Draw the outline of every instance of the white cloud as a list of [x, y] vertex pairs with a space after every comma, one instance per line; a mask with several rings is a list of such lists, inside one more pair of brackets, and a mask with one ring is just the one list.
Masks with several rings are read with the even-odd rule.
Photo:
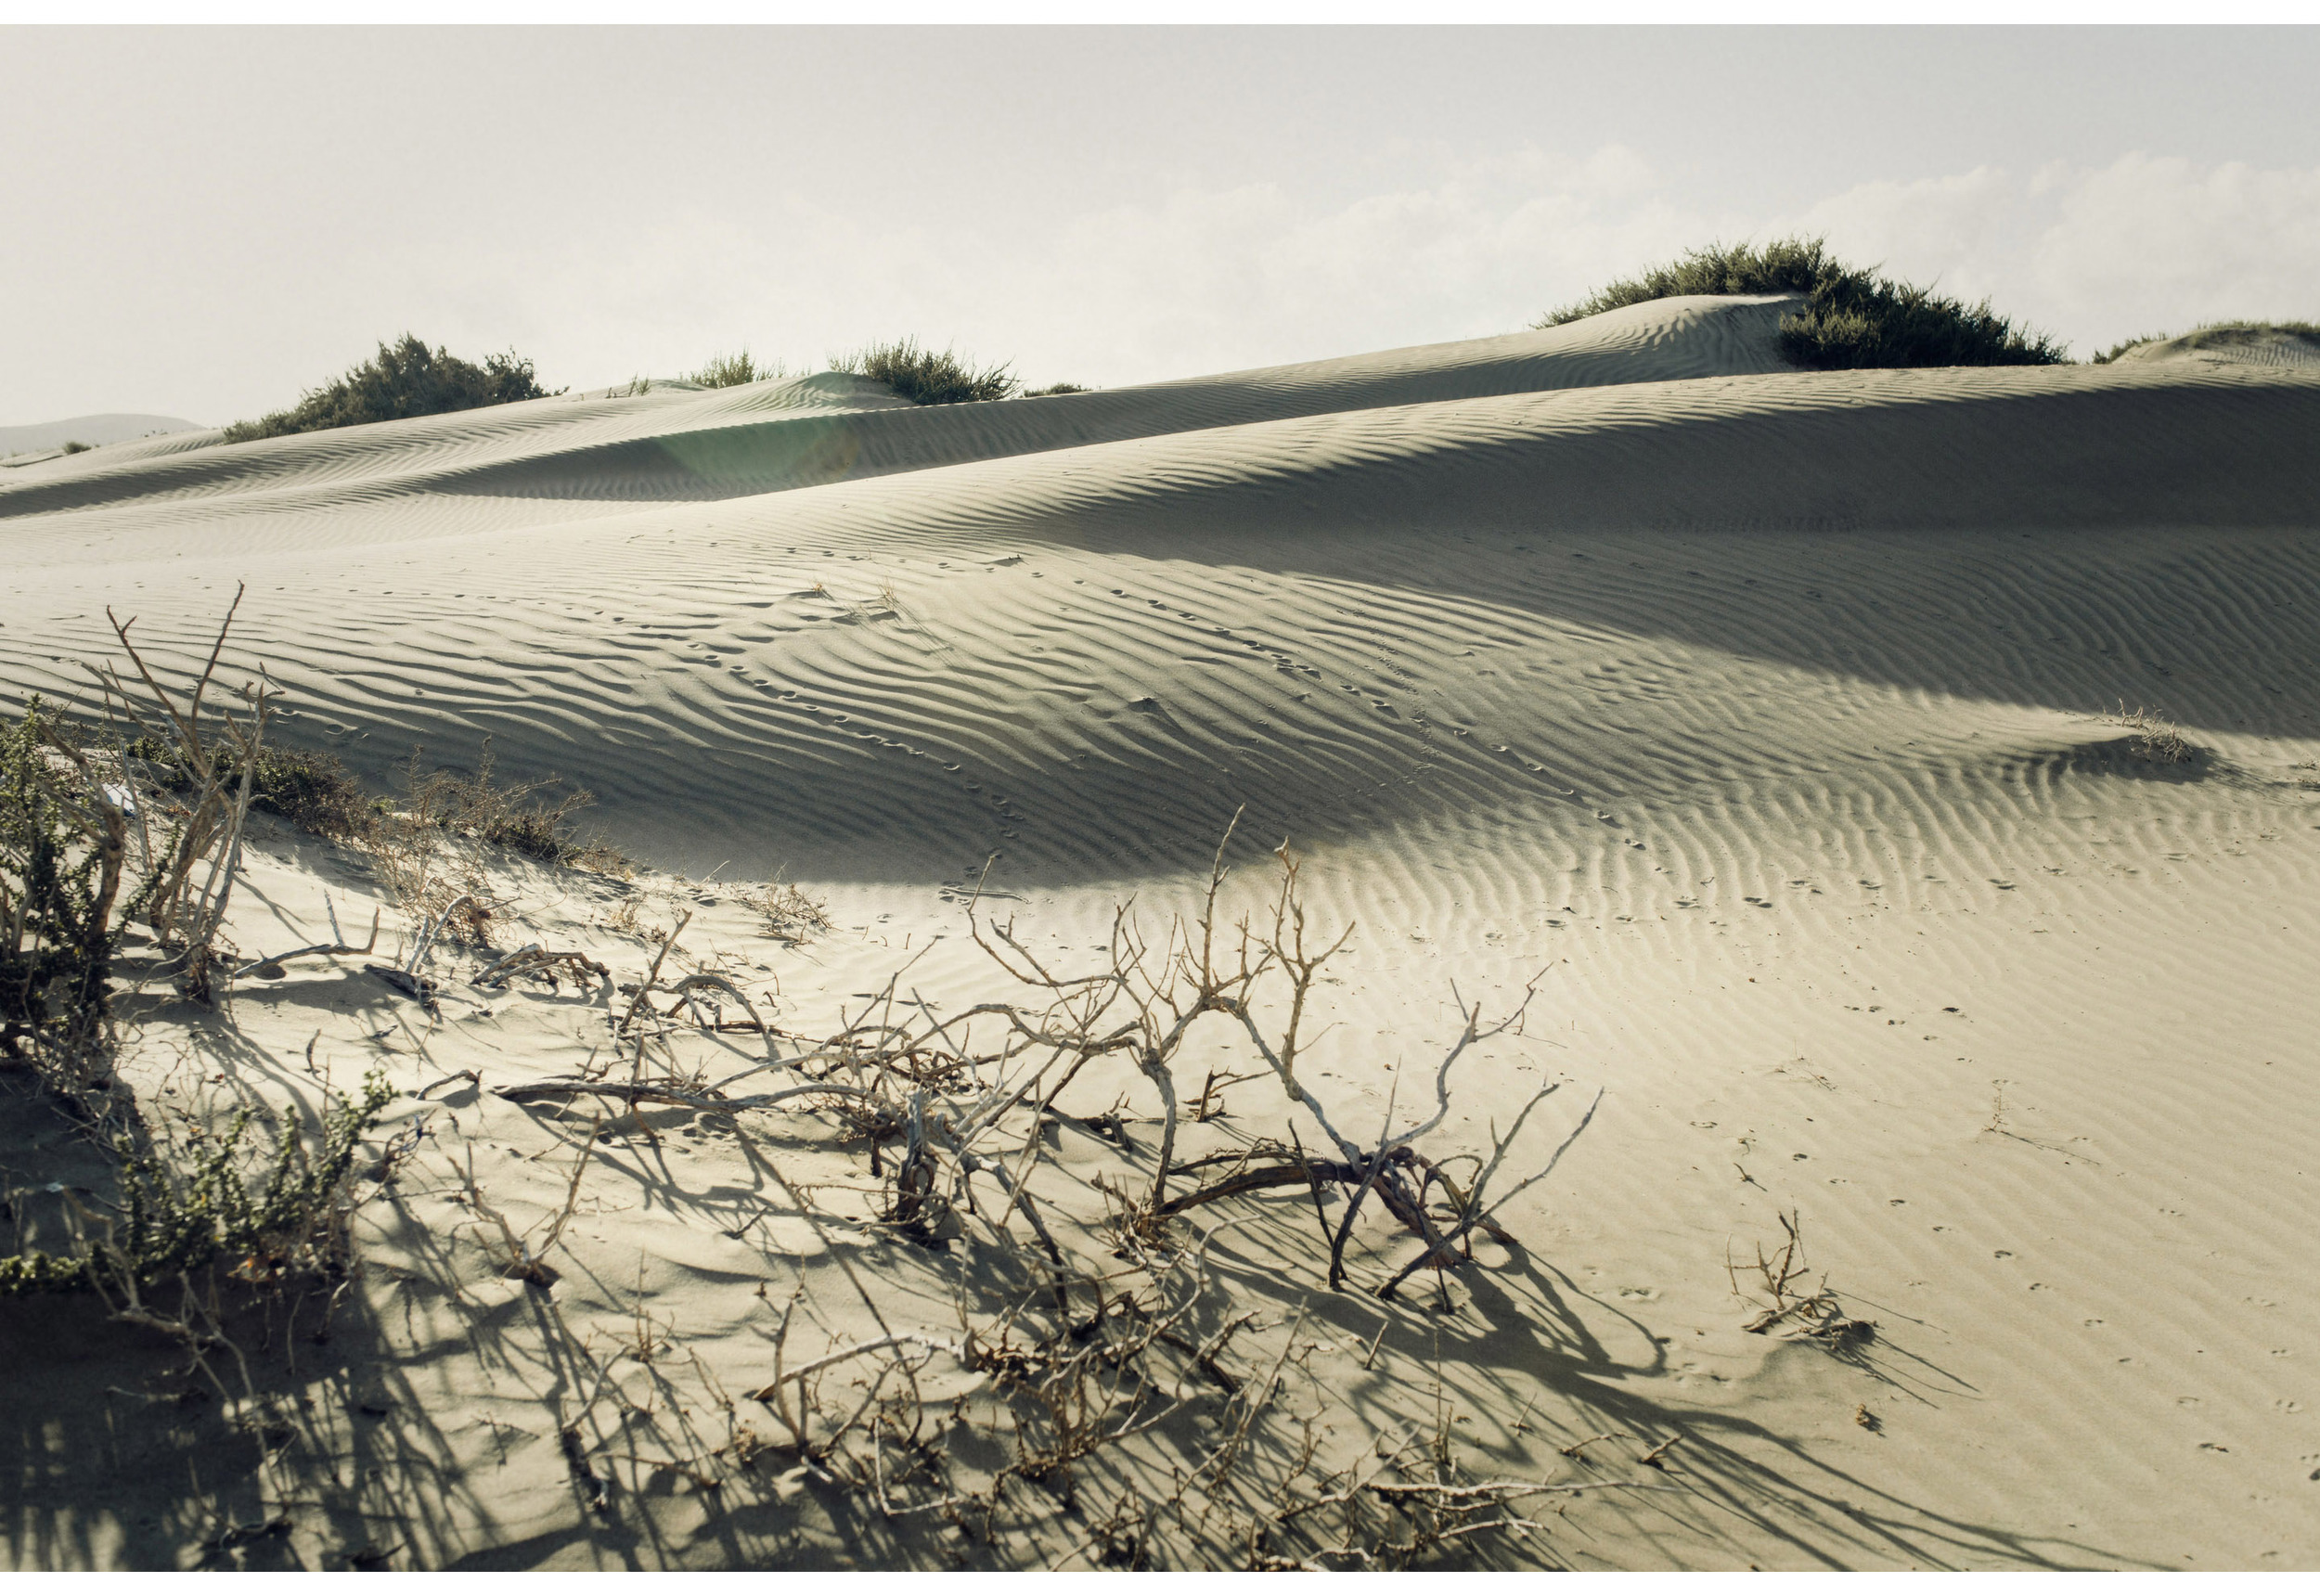
[[2239, 317], [2310, 319], [2320, 315], [2320, 170], [2260, 170], [2236, 161], [2202, 169], [2186, 161], [2133, 154], [2061, 187], [2056, 216], [2038, 238], [2027, 262], [2031, 281], [2073, 321], [2102, 327], [2106, 338], [2167, 328], [2179, 332], [2202, 320]]
[[1940, 287], [1946, 293], [1971, 301], [2000, 293], [2006, 286], [2001, 264], [2007, 251], [2007, 233], [2020, 229], [2030, 201], [2022, 187], [2001, 169], [1982, 166], [1964, 174], [1904, 183], [1883, 181], [1861, 185], [1816, 203], [1791, 224], [1768, 230], [1774, 235], [1795, 232], [1825, 236], [1836, 254], [1908, 281]]
[[1179, 190], [1156, 206], [1119, 206], [1072, 220], [1058, 236], [1035, 324], [1049, 320], [1058, 343], [1076, 341], [1141, 374], [1180, 374], [1514, 329], [1607, 277], [1632, 269], [1694, 241], [1705, 219], [1681, 212], [1663, 198], [1663, 183], [1632, 153], [1614, 147], [1577, 160], [1527, 149], [1501, 159], [1448, 164], [1433, 184], [1366, 196], [1330, 209], [1309, 208], [1270, 184], [1218, 191]]

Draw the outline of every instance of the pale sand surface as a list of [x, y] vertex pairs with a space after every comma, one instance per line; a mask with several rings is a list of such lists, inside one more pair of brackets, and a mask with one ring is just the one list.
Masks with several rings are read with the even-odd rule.
[[[585, 782], [608, 837], [663, 870], [636, 886], [509, 865], [504, 946], [584, 946], [632, 982], [681, 911], [685, 958], [724, 960], [796, 1031], [826, 1033], [896, 971], [938, 1005], [1005, 996], [962, 916], [981, 868], [1026, 943], [1090, 962], [1124, 898], [1155, 925], [1190, 901], [1236, 808], [1234, 904], [1257, 900], [1273, 843], [1295, 839], [1317, 923], [1354, 925], [1307, 1078], [1341, 1124], [1374, 1127], [1397, 1062], [1429, 1069], [1457, 1028], [1451, 988], [1503, 1010], [1542, 969], [1528, 1023], [1467, 1062], [1446, 1135], [1477, 1144], [1543, 1081], [1569, 1081], [1527, 1135], [1549, 1150], [1600, 1088], [1602, 1110], [1553, 1174], [1507, 1210], [1517, 1241], [1450, 1276], [1453, 1313], [1328, 1291], [1305, 1192], [1244, 1199], [1209, 1250], [1221, 1287], [1265, 1316], [1241, 1357], [1266, 1365], [1295, 1333], [1345, 1449], [1450, 1404], [1477, 1474], [1653, 1486], [1563, 1496], [1538, 1534], [1464, 1543], [1487, 1565], [2309, 1567], [2320, 1561], [2320, 1103], [2314, 890], [2320, 883], [2320, 375], [2288, 362], [2143, 359], [2102, 367], [1803, 374], [1772, 354], [1779, 302], [1664, 301], [1543, 332], [1087, 395], [917, 410], [846, 377], [557, 401], [238, 446], [161, 438], [29, 467], [0, 481], [0, 684], [67, 698], [110, 647], [108, 603], [179, 666], [246, 581], [231, 663], [265, 665], [298, 713], [284, 727], [380, 780], [407, 752]], [[508, 1103], [464, 1082], [388, 1111], [430, 1139], [355, 1216], [365, 1272], [329, 1345], [297, 1349], [310, 1414], [290, 1529], [230, 1555], [330, 1566], [368, 1543], [403, 1566], [1057, 1562], [1088, 1538], [1066, 1513], [985, 1548], [789, 1485], [701, 1487], [673, 1451], [730, 1445], [732, 1421], [702, 1393], [766, 1383], [772, 1309], [804, 1282], [820, 1347], [872, 1330], [843, 1262], [899, 1328], [956, 1333], [955, 1295], [1018, 1289], [985, 1242], [936, 1253], [836, 1221], [812, 1229], [762, 1166], [860, 1182], [866, 1160], [825, 1118], [659, 1112], [598, 1147], [548, 1293], [492, 1277], [457, 1194], [463, 1164], [521, 1227], [561, 1203], [585, 1113]], [[10, 1554], [17, 1566], [199, 1564], [216, 1525], [274, 1511], [226, 1419], [126, 1397], [153, 1355], [123, 1332], [80, 1328], [54, 1385], [10, 1383]], [[125, 1079], [313, 1102], [306, 1046], [342, 1087], [375, 1062], [405, 1090], [472, 1068], [487, 1088], [571, 1072], [605, 1040], [606, 998], [449, 985], [435, 1021], [342, 959], [241, 985], [218, 1019], [146, 998]], [[231, 932], [245, 951], [306, 944], [383, 899], [353, 853], [277, 830], [255, 852]], [[1748, 1332], [1724, 1263], [1777, 1235], [1781, 1210], [1800, 1214], [1813, 1266], [1877, 1337], [1842, 1355]], [[767, 937], [734, 885], [781, 872], [829, 900], [836, 928], [797, 949]], [[1069, 1126], [1050, 1145], [1073, 1233], [1091, 1238], [1115, 1148]], [[1127, 1068], [1087, 1075], [1063, 1105], [1154, 1134], [1151, 1091]], [[1270, 1078], [1235, 1085], [1196, 1152], [1285, 1124]], [[2182, 766], [2134, 758], [2117, 703], [2164, 708], [2200, 753]], [[577, 1413], [615, 1490], [606, 1513], [585, 1506], [557, 1434]], [[1370, 1282], [1413, 1245], [1380, 1217], [1355, 1250]], [[696, 1362], [615, 1358], [647, 1314]], [[63, 1312], [11, 1325], [10, 1359], [53, 1354]], [[713, 1075], [759, 1044], [730, 1034], [686, 1042]], [[1218, 1023], [1215, 1066], [1252, 1067]]]
[[2155, 340], [2121, 352], [2118, 360], [2140, 363], [2240, 364], [2305, 367], [2320, 367], [2320, 339], [2310, 333], [2276, 325], [2214, 328], [2169, 339]]

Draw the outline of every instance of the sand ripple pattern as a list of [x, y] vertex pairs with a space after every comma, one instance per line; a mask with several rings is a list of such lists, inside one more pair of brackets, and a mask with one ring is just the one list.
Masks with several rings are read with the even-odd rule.
[[[92, 452], [1, 489], [0, 687], [71, 698], [110, 646], [109, 603], [181, 663], [247, 581], [235, 666], [266, 665], [296, 708], [289, 727], [382, 779], [414, 742], [458, 765], [490, 733], [502, 771], [585, 781], [612, 838], [665, 866], [822, 881], [851, 907], [826, 954], [841, 998], [906, 934], [955, 933], [957, 893], [986, 862], [1043, 936], [1085, 946], [1123, 891], [1171, 904], [1237, 808], [1244, 864], [1287, 836], [1312, 849], [1316, 912], [1360, 925], [1311, 1080], [1330, 1100], [1380, 1114], [1391, 1067], [1447, 1035], [1449, 985], [1502, 1004], [1540, 978], [1536, 1029], [1476, 1064], [1485, 1104], [1551, 1072], [1611, 1089], [1602, 1121], [1519, 1217], [1553, 1292], [1627, 1340], [1516, 1350], [1571, 1371], [1557, 1386], [1797, 1420], [1841, 1499], [1926, 1514], [1909, 1544], [1726, 1535], [1703, 1560], [2129, 1563], [2314, 1558], [2315, 1257], [2306, 1198], [2320, 1160], [2320, 377], [2291, 366], [2177, 361], [2040, 370], [1803, 374], [1775, 367], [1772, 303], [1650, 306], [1551, 332], [1069, 398], [921, 412], [840, 380], [549, 405], [260, 445]], [[1800, 1206], [1824, 1260], [1900, 1347], [1839, 1401], [1834, 1375], [1737, 1338], [1720, 1259]], [[2202, 753], [2181, 767], [2137, 759], [2111, 711], [2163, 707]], [[1679, 1556], [1643, 1513], [1592, 1556], [1645, 1564]], [[932, 991], [973, 963], [959, 939], [920, 967]], [[1761, 1367], [1694, 1354], [1721, 1325]], [[1889, 1416], [1875, 1438], [1846, 1421], [1856, 1399]], [[1805, 1465], [1763, 1440], [1773, 1474]]]

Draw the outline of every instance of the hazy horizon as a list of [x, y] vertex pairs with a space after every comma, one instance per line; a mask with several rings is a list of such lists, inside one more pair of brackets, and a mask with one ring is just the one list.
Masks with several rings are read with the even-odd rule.
[[226, 421], [282, 406], [406, 328], [468, 356], [514, 346], [553, 388], [677, 375], [735, 347], [811, 369], [834, 351], [900, 334], [1012, 365], [1025, 380], [1115, 385], [1514, 330], [1610, 278], [1710, 241], [1824, 232], [1840, 254], [1996, 307], [2092, 354], [2118, 341], [2227, 316], [2320, 318], [2320, 119], [2299, 108], [2320, 62], [2320, 32], [2300, 28], [1945, 29], [16, 29], [0, 56], [0, 123], [10, 180], [0, 258], [12, 315], [0, 337], [0, 427], [119, 410]]

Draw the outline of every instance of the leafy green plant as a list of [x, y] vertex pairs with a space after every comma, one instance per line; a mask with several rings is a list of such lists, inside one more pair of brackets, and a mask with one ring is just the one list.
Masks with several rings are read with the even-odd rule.
[[427, 344], [406, 331], [398, 341], [380, 342], [377, 356], [351, 368], [341, 380], [307, 393], [296, 406], [224, 429], [224, 442], [232, 443], [450, 412], [550, 396], [537, 382], [532, 362], [512, 352], [487, 355], [481, 367]]
[[[310, 1152], [306, 1138], [279, 1116], [242, 1111], [221, 1135], [204, 1138], [180, 1164], [121, 1137], [113, 1146], [122, 1162], [122, 1195], [106, 1236], [73, 1253], [27, 1252], [0, 1257], [0, 1297], [40, 1292], [110, 1289], [130, 1294], [223, 1261], [243, 1281], [261, 1283], [329, 1262], [342, 1192], [358, 1152], [394, 1094], [381, 1073], [372, 1072], [359, 1096], [341, 1100], [324, 1113], [319, 1147]], [[251, 1147], [250, 1131], [257, 1125], [273, 1133], [272, 1157]]]
[[116, 932], [110, 921], [126, 856], [126, 827], [116, 804], [107, 813], [85, 800], [75, 779], [85, 757], [70, 730], [34, 698], [15, 727], [0, 742], [0, 1047], [9, 1057], [22, 1057], [27, 1041], [59, 1040], [70, 1046], [86, 1044], [104, 1017]]
[[888, 385], [896, 395], [920, 405], [1002, 400], [1012, 395], [1021, 385], [1004, 365], [977, 369], [970, 363], [962, 362], [948, 349], [939, 353], [922, 348], [913, 338], [868, 346], [851, 354], [832, 358], [833, 369], [866, 377]]
[[1829, 255], [1824, 239], [1797, 238], [1761, 245], [1714, 246], [1690, 251], [1682, 260], [1608, 285], [1579, 302], [1553, 311], [1533, 326], [1552, 327], [1635, 303], [1673, 296], [1802, 293], [1807, 303], [1779, 321], [1779, 351], [1792, 365], [1815, 369], [2059, 364], [2069, 360], [2063, 345], [1992, 312], [1987, 301], [1973, 305], [1844, 264]]

